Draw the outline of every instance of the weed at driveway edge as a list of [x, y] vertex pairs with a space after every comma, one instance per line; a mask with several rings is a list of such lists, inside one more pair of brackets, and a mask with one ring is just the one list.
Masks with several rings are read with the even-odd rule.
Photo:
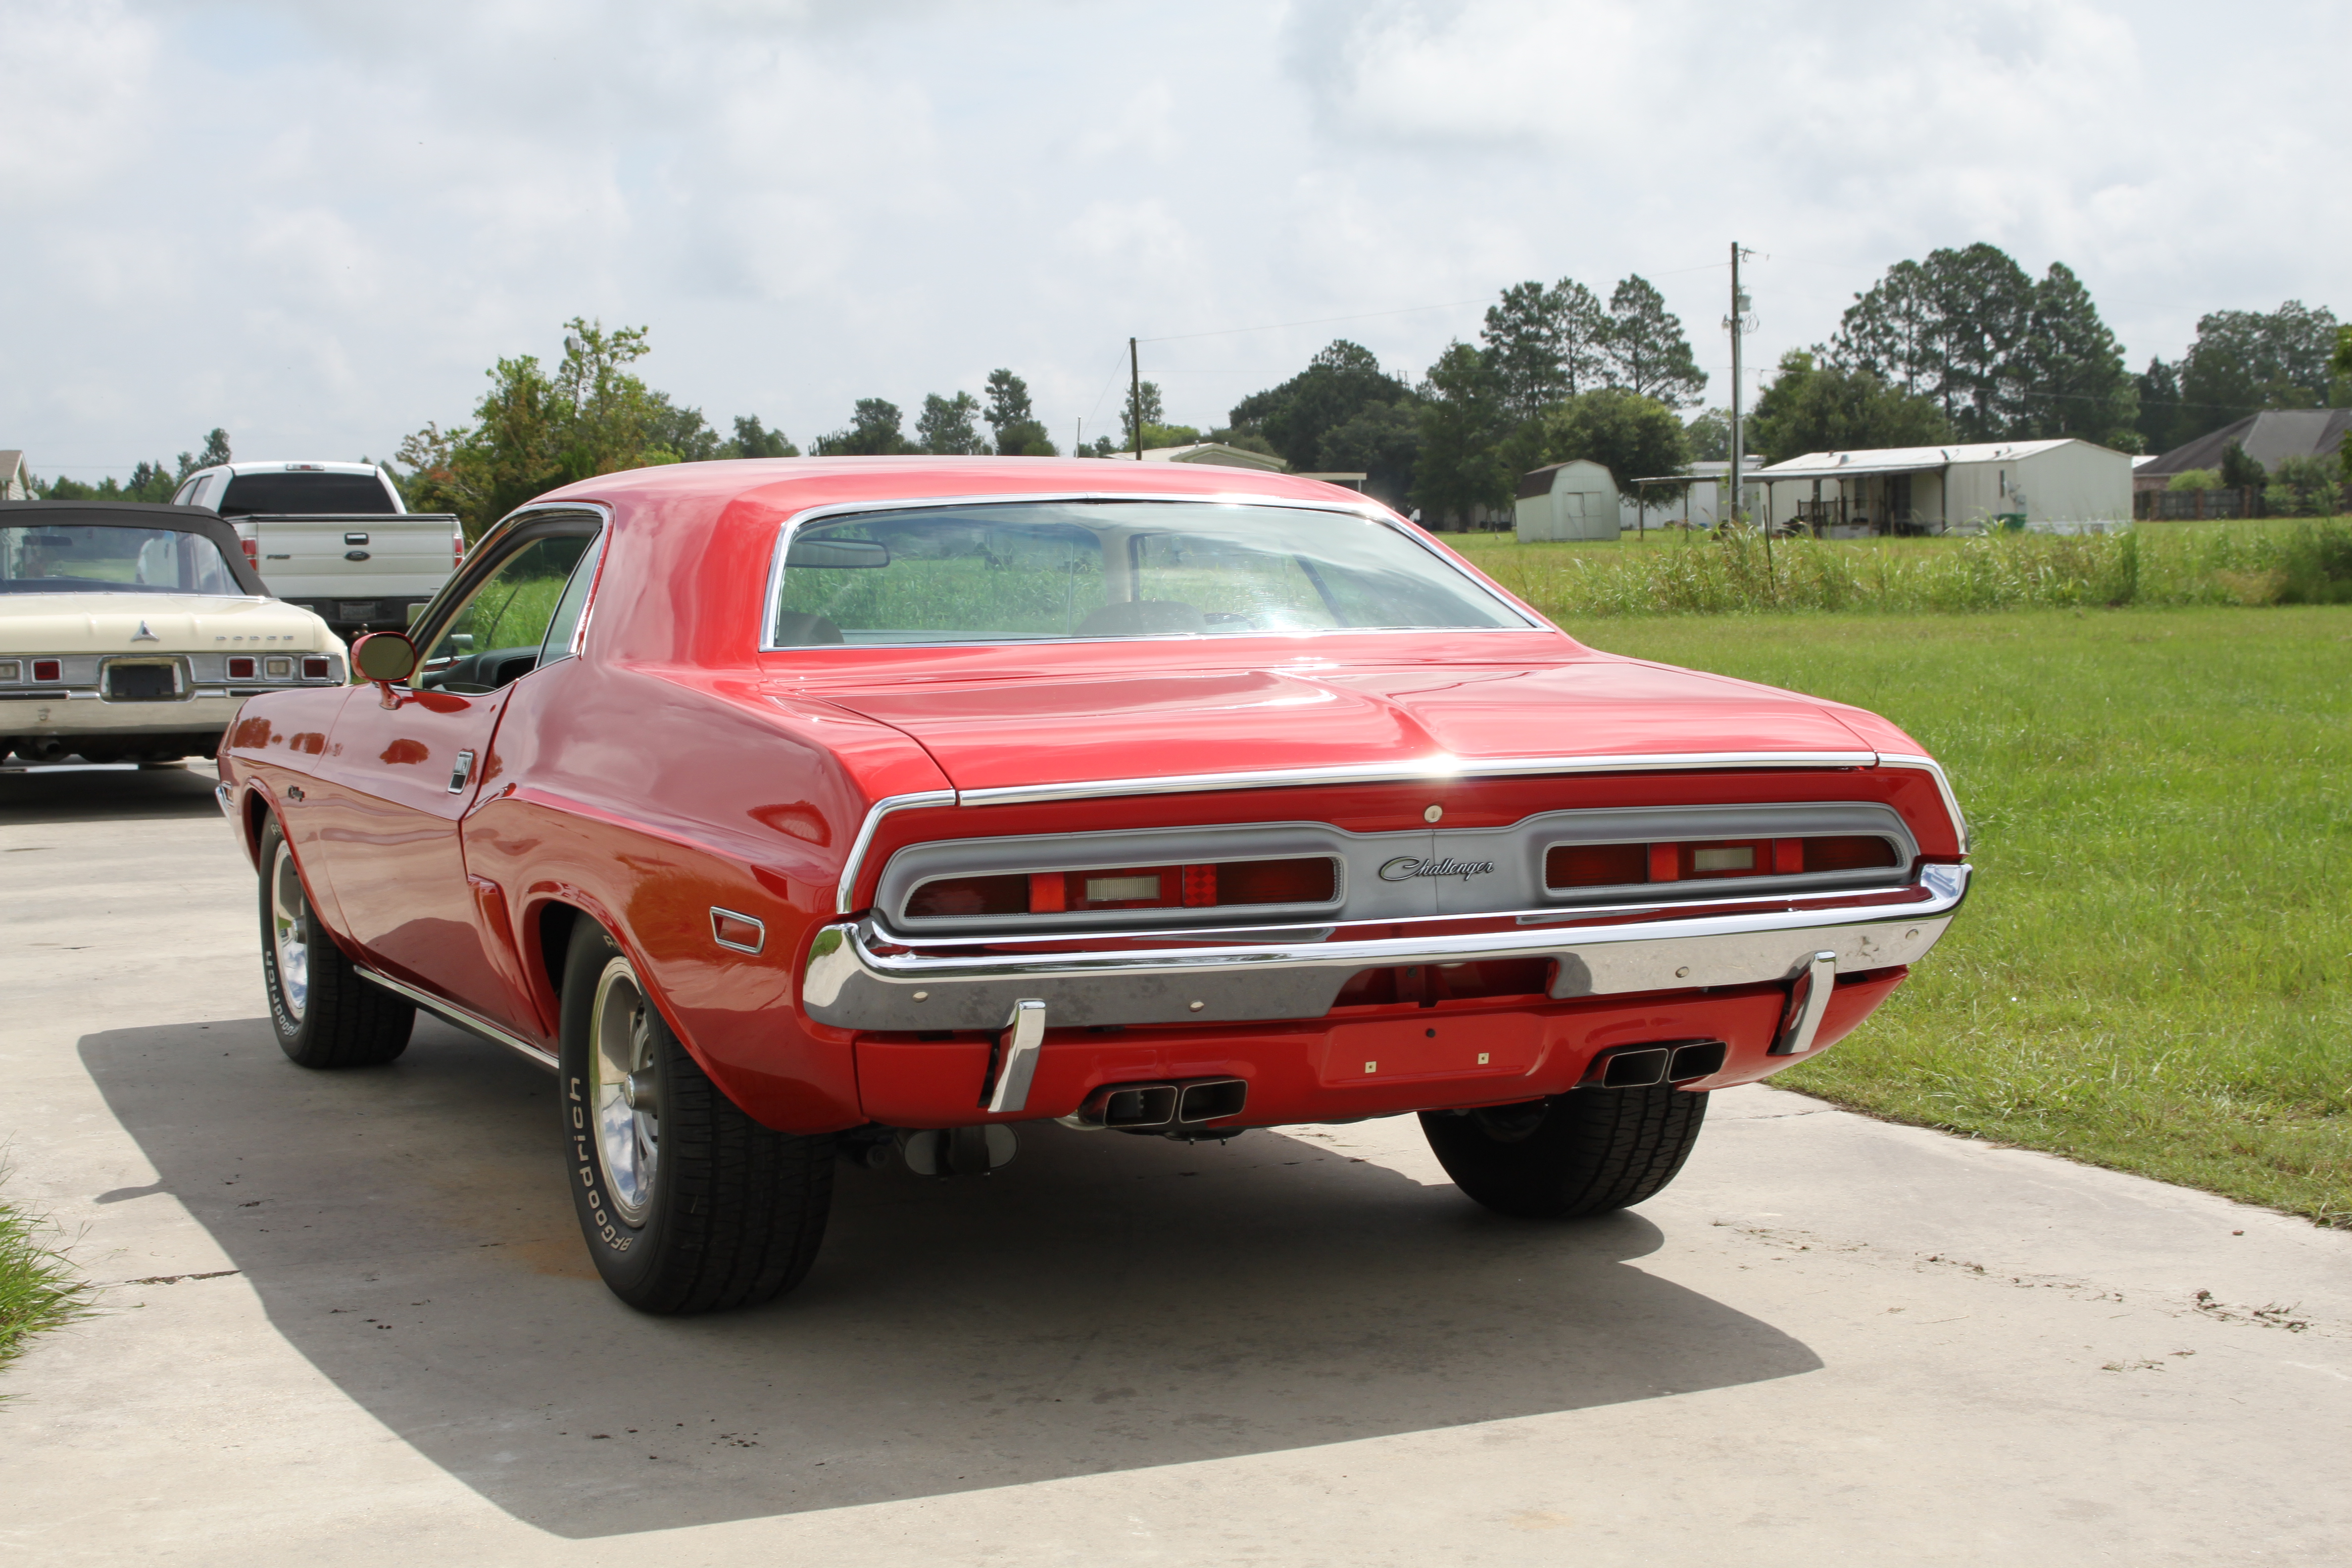
[[[52, 1226], [18, 1208], [0, 1203], [0, 1369], [22, 1353], [35, 1334], [80, 1318], [91, 1310], [92, 1286], [77, 1276], [62, 1252], [51, 1243]], [[8, 1173], [0, 1166], [0, 1181]]]

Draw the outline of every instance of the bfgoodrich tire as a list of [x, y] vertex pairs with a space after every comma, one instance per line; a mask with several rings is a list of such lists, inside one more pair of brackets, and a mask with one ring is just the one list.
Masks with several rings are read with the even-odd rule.
[[830, 1135], [799, 1136], [762, 1128], [728, 1099], [682, 1047], [615, 941], [584, 917], [576, 922], [562, 972], [560, 1104], [576, 1212], [601, 1277], [623, 1301], [649, 1313], [683, 1314], [747, 1306], [775, 1298], [805, 1277], [822, 1241], [830, 1203], [835, 1152]]
[[1423, 1131], [1440, 1163], [1465, 1194], [1490, 1209], [1514, 1216], [1554, 1218], [1597, 1215], [1643, 1202], [1669, 1184], [1688, 1157], [1703, 1124], [1707, 1095], [1663, 1086], [1622, 1089], [1588, 1089], [1526, 1104], [1464, 1113], [1423, 1113]]
[[265, 984], [273, 1031], [287, 1058], [309, 1068], [338, 1068], [383, 1064], [403, 1054], [414, 1027], [414, 1005], [367, 982], [322, 928], [310, 904], [279, 825], [274, 816], [266, 819], [258, 848], [261, 942]]

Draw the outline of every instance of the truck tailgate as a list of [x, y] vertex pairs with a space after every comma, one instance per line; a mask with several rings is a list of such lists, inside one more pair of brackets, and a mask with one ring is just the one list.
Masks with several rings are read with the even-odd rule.
[[[455, 568], [456, 520], [447, 514], [327, 515], [255, 514], [236, 520], [240, 532], [257, 540], [259, 574], [274, 595], [290, 600], [421, 598], [435, 593]], [[373, 618], [375, 612], [363, 609], [345, 617], [327, 611], [328, 618]]]

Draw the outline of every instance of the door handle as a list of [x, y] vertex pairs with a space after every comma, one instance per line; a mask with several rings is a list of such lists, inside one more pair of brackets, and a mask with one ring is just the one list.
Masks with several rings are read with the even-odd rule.
[[462, 750], [457, 752], [446, 792], [454, 795], [462, 793], [469, 782], [476, 758], [476, 752], [469, 750]]

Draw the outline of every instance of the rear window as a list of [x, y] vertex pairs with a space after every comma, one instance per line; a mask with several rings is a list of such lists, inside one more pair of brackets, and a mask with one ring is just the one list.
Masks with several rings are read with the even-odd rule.
[[0, 527], [0, 594], [112, 592], [174, 593], [240, 597], [246, 595], [214, 541], [206, 536], [173, 529], [36, 523]]
[[1055, 501], [919, 508], [806, 523], [791, 531], [771, 619], [771, 646], [1000, 642], [1391, 629], [1524, 629], [1529, 623], [1444, 559], [1385, 522], [1349, 512], [1208, 501]]
[[215, 510], [225, 516], [263, 513], [393, 514], [396, 510], [389, 492], [377, 476], [327, 473], [262, 473], [233, 476]]

